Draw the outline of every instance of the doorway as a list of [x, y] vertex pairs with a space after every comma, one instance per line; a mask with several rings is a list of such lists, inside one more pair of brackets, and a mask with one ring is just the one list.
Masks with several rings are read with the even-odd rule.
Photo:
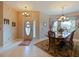
[[31, 40], [36, 38], [36, 24], [35, 20], [31, 21], [33, 20], [26, 20], [24, 23], [24, 40]]

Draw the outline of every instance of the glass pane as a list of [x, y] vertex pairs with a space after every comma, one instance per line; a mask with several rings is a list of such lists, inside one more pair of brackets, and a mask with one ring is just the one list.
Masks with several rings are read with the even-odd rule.
[[55, 21], [52, 28], [53, 31], [57, 31], [57, 21]]
[[30, 26], [30, 22], [27, 21], [25, 25], [25, 31], [27, 36], [31, 35], [30, 34], [30, 30], [31, 30]]
[[70, 21], [61, 22], [61, 27], [68, 30], [68, 32], [73, 32], [71, 31], [75, 30], [75, 20], [68, 20]]
[[35, 21], [33, 21], [33, 37], [34, 39], [36, 35], [35, 30], [36, 32], [35, 27]]

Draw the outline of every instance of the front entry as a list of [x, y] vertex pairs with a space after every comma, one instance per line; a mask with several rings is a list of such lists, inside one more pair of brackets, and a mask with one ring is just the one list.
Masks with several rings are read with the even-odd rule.
[[32, 40], [33, 34], [33, 25], [32, 21], [28, 20], [26, 20], [24, 24], [24, 40]]

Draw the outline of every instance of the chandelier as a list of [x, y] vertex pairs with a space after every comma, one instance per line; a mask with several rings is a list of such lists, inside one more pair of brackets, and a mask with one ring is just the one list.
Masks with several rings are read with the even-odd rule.
[[26, 5], [25, 7], [25, 11], [22, 12], [22, 15], [26, 17], [30, 17], [30, 15], [29, 10], [28, 12]]
[[70, 19], [68, 17], [63, 14], [64, 7], [62, 7], [62, 15], [59, 17], [58, 18], [59, 21], [68, 21]]

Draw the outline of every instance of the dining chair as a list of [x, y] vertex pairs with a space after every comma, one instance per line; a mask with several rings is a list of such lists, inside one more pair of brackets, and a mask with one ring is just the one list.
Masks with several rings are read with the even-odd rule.
[[66, 46], [66, 52], [68, 50], [69, 51], [69, 55], [72, 56], [73, 56], [73, 52], [74, 44], [73, 40], [74, 34], [75, 31], [74, 30], [66, 40], [65, 42], [66, 44], [65, 48]]
[[74, 34], [75, 31], [74, 30], [66, 41], [66, 43], [72, 51], [74, 44], [73, 40]]
[[55, 32], [51, 31], [48, 31], [48, 32], [49, 44], [48, 50], [53, 49], [54, 48], [55, 38]]

